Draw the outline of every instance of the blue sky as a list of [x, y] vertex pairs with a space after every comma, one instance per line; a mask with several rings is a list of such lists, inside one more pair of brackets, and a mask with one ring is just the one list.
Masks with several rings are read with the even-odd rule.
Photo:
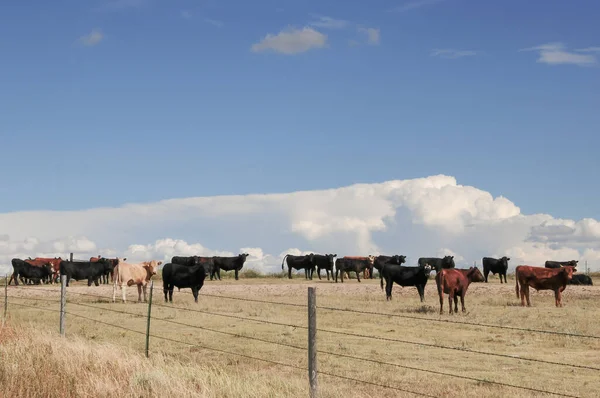
[[512, 200], [525, 213], [542, 212], [571, 219], [600, 218], [599, 186], [600, 56], [600, 4], [596, 1], [486, 1], [464, 0], [422, 1], [301, 1], [69, 0], [58, 2], [34, 1], [5, 2], [0, 8], [0, 151], [0, 213], [32, 209], [81, 209], [192, 196], [281, 192], [338, 187], [353, 183], [422, 177], [441, 173], [457, 177], [459, 184], [471, 185]]

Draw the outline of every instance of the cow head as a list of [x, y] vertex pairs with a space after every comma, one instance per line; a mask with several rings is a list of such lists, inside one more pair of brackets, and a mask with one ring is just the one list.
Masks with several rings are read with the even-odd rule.
[[367, 258], [371, 267], [372, 265], [373, 267], [374, 261], [375, 263], [376, 256], [370, 255], [369, 254]]
[[430, 274], [433, 268], [429, 264], [425, 264], [425, 265], [421, 267], [424, 268], [424, 272], [427, 278]]
[[153, 260], [151, 261], [142, 263], [144, 264], [143, 266], [146, 270], [148, 274], [147, 278], [148, 280], [153, 276], [155, 275], [158, 268], [162, 263], [162, 261], [159, 261]]
[[575, 273], [576, 271], [576, 270], [575, 266], [563, 266], [560, 271], [562, 273], [565, 275], [567, 281], [569, 281], [572, 279], [574, 271]]
[[445, 268], [455, 268], [454, 256], [446, 256], [442, 259], [442, 263], [447, 265], [446, 266]]
[[472, 282], [485, 282], [485, 279], [480, 270], [476, 266], [474, 267], [470, 267], [466, 277]]
[[572, 260], [568, 261], [565, 265], [575, 267], [577, 266], [578, 260]]
[[508, 268], [508, 261], [510, 261], [510, 258], [505, 256], [504, 256], [498, 261], [506, 268]]
[[325, 254], [325, 256], [330, 264], [333, 266], [335, 261], [334, 258], [337, 257], [337, 254]]
[[404, 263], [406, 263], [406, 256], [402, 255], [395, 255], [392, 257], [392, 261], [389, 263], [400, 265]]

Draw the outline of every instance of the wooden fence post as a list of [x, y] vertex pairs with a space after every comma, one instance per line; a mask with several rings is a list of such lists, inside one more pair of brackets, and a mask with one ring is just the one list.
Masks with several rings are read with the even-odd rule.
[[73, 260], [73, 253], [70, 253], [69, 260], [71, 263]]
[[310, 398], [318, 398], [317, 361], [317, 353], [316, 334], [317, 330], [316, 323], [316, 287], [308, 287], [308, 364], [310, 388]]
[[5, 281], [5, 293], [4, 310], [4, 314], [2, 322], [3, 327], [5, 324], [7, 315], [8, 297], [8, 274], [6, 274]]
[[60, 313], [60, 333], [61, 337], [65, 337], [65, 321], [66, 293], [66, 275], [61, 275], [61, 290]]
[[151, 281], [150, 286], [150, 290], [148, 304], [147, 326], [146, 333], [146, 339], [145, 352], [147, 359], [149, 356], [149, 343], [150, 333], [151, 311], [152, 304], [153, 288], [153, 281]]

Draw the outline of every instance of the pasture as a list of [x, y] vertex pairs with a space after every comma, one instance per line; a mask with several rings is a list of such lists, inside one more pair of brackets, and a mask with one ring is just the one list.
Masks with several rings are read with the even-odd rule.
[[[596, 286], [568, 286], [563, 294], [563, 308], [556, 308], [552, 291], [531, 292], [532, 308], [522, 308], [516, 294], [514, 276], [509, 275], [508, 284], [500, 284], [496, 276], [487, 283], [471, 283], [465, 302], [467, 313], [449, 316], [446, 296], [443, 315], [439, 315], [439, 302], [433, 274], [427, 284], [424, 303], [420, 302], [416, 289], [393, 286], [393, 300], [387, 303], [378, 279], [358, 281], [353, 279], [337, 284], [323, 280], [306, 281], [297, 273], [292, 280], [241, 273], [240, 280], [206, 281], [196, 305], [189, 289], [174, 292], [172, 304], [165, 304], [160, 279], [156, 277], [153, 295], [151, 334], [169, 339], [150, 338], [150, 359], [144, 357], [147, 303], [112, 303], [112, 284], [92, 288], [77, 282], [67, 289], [66, 339], [59, 338], [59, 285], [8, 287], [8, 320], [0, 338], [0, 383], [5, 396], [27, 395], [32, 396], [163, 396], [167, 395], [211, 397], [308, 397], [307, 329], [307, 286], [317, 287], [317, 328], [319, 388], [322, 397], [393, 397], [418, 395], [374, 385], [390, 386], [434, 397], [525, 397], [552, 396], [538, 392], [490, 384], [485, 380], [582, 397], [595, 397], [600, 389], [599, 371], [574, 367], [565, 364], [600, 368], [600, 338], [587, 338], [460, 324], [465, 322], [600, 336], [600, 288]], [[559, 363], [560, 365], [469, 352], [465, 349]], [[137, 289], [128, 287], [128, 300], [137, 300]], [[25, 387], [40, 375], [46, 376], [31, 387]], [[449, 347], [453, 349], [425, 346], [416, 343]], [[248, 357], [261, 358], [270, 362], [262, 362]], [[324, 309], [328, 307], [359, 312]], [[75, 315], [105, 322], [98, 323]], [[111, 309], [137, 315], [120, 314]], [[484, 381], [466, 380], [464, 376]], [[248, 300], [265, 300], [272, 304]]]

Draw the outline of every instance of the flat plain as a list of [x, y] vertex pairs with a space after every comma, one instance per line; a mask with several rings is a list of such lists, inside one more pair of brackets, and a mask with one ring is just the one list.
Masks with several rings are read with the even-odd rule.
[[[325, 279], [308, 281], [298, 274], [291, 280], [279, 277], [242, 277], [238, 280], [206, 281], [196, 304], [189, 289], [174, 292], [172, 304], [165, 303], [160, 278], [154, 282], [149, 359], [144, 354], [148, 304], [133, 302], [138, 298], [135, 287], [127, 289], [128, 304], [121, 303], [119, 290], [116, 303], [112, 303], [112, 285], [91, 286], [79, 282], [67, 288], [66, 339], [59, 338], [59, 311], [60, 285], [8, 287], [8, 319], [0, 335], [0, 396], [98, 396], [102, 397], [139, 396], [262, 397], [308, 397], [307, 352], [307, 286], [317, 287], [317, 307], [319, 388], [321, 397], [398, 397], [422, 395], [440, 397], [522, 397], [553, 396], [535, 391], [540, 390], [581, 397], [597, 397], [600, 390], [600, 286], [568, 286], [563, 294], [563, 308], [555, 308], [553, 292], [531, 290], [532, 308], [522, 308], [515, 292], [514, 278], [509, 276], [508, 285], [491, 276], [489, 283], [472, 283], [465, 299], [467, 312], [449, 316], [448, 301], [444, 297], [444, 314], [439, 316], [439, 301], [433, 275], [428, 283], [423, 304], [415, 288], [394, 286], [392, 302], [386, 300], [378, 279], [334, 283]], [[594, 336], [580, 337], [513, 329], [509, 327]], [[490, 382], [526, 387], [533, 390], [515, 388]], [[471, 325], [465, 323], [494, 325], [505, 328]]]

